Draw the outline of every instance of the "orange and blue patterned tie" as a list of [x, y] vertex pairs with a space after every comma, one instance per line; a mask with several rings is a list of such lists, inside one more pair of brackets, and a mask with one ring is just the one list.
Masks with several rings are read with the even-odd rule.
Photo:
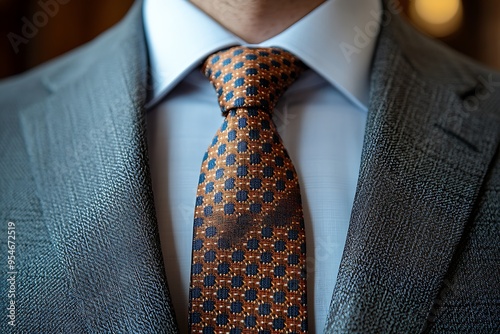
[[298, 177], [272, 119], [272, 112], [279, 98], [305, 68], [304, 64], [288, 52], [277, 48], [256, 48], [234, 47], [209, 56], [202, 69], [216, 89], [224, 120], [203, 159], [196, 200], [190, 294], [189, 324], [191, 333], [307, 333], [305, 232]]

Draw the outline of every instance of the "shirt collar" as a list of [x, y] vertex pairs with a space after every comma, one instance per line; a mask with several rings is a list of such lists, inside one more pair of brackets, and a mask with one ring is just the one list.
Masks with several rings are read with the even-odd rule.
[[311, 68], [334, 86], [356, 105], [366, 110], [369, 96], [369, 81], [370, 67], [380, 23], [382, 8], [379, 0], [328, 0], [286, 30], [274, 37], [257, 45], [250, 45], [234, 35], [188, 1], [172, 0], [145, 0], [144, 5], [145, 28], [148, 44], [153, 84], [153, 97], [149, 104], [151, 106], [157, 103], [180, 81], [210, 54], [224, 48], [235, 45], [244, 45], [266, 47], [273, 46], [285, 49], [293, 53]]

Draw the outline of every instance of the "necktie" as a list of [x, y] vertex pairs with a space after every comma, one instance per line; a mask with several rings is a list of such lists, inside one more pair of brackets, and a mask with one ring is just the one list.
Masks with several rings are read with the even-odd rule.
[[191, 276], [189, 321], [191, 333], [307, 333], [305, 234], [298, 178], [289, 156], [283, 145], [272, 119], [272, 112], [276, 103], [289, 85], [293, 83], [305, 66], [289, 52], [276, 48], [256, 48], [234, 47], [211, 55], [204, 63], [203, 71], [215, 88], [224, 119], [203, 159], [196, 200]]

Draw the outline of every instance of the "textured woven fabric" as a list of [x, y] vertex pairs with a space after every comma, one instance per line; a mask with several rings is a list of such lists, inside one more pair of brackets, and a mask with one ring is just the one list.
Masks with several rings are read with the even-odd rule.
[[272, 120], [272, 111], [276, 102], [289, 85], [294, 81], [305, 66], [288, 52], [278, 49], [254, 49], [235, 47], [213, 55], [206, 60], [203, 70], [216, 89], [223, 114], [225, 118], [203, 160], [197, 194], [194, 224], [193, 259], [190, 295], [190, 324], [192, 332], [209, 333], [239, 333], [248, 329], [262, 333], [278, 332], [295, 333], [307, 332], [305, 249], [304, 223], [297, 175]]

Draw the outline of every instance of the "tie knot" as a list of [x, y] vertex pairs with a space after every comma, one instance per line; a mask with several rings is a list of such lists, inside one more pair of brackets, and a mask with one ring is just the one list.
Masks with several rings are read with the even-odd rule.
[[245, 108], [254, 107], [271, 112], [278, 100], [286, 90], [298, 77], [301, 72], [305, 69], [305, 65], [292, 54], [282, 49], [276, 48], [251, 48], [238, 46], [230, 48], [216, 53], [207, 58], [203, 66], [203, 71], [215, 87], [223, 114], [234, 108]]

